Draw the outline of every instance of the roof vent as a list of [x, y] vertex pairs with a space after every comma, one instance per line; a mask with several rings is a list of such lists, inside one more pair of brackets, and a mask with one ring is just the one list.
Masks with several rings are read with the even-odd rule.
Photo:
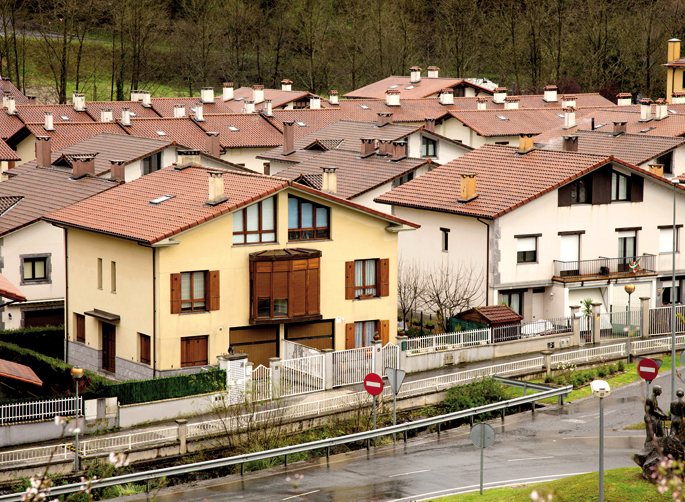
[[645, 122], [653, 120], [652, 119], [651, 104], [651, 99], [645, 98], [640, 101], [641, 107], [641, 115], [640, 122]]
[[361, 138], [361, 157], [364, 158], [373, 155], [376, 149], [375, 143], [375, 139], [371, 138]]
[[185, 117], [185, 105], [183, 104], [177, 104], [175, 105], [174, 106], [174, 118], [180, 118]]
[[395, 89], [389, 89], [385, 91], [386, 97], [386, 105], [395, 107], [400, 106], [400, 91]]
[[417, 83], [421, 80], [421, 68], [417, 66], [413, 66], [410, 70], [410, 76], [411, 74], [410, 80], [412, 84]]
[[85, 176], [89, 174], [94, 176], [95, 172], [94, 160], [96, 155], [72, 155], [73, 165], [73, 178], [77, 179]]
[[674, 104], [685, 104], [685, 91], [680, 91], [676, 92], [672, 92], [672, 98], [671, 103]]
[[264, 100], [264, 86], [262, 85], [254, 85], [253, 88], [253, 100], [255, 105], [263, 102]]
[[320, 101], [320, 97], [315, 95], [311, 95], [310, 98], [310, 104], [309, 108], [312, 109], [319, 109], [321, 108]]
[[272, 100], [270, 99], [265, 99], [264, 102], [263, 108], [263, 112], [266, 117], [271, 117], [273, 116], [272, 105]]
[[668, 105], [665, 99], [658, 99], [656, 102], [656, 107], [655, 120], [659, 121], [668, 118]]
[[614, 122], [613, 123], [613, 134], [614, 136], [618, 136], [626, 133], [626, 123], [628, 122], [622, 121], [616, 121]]
[[254, 113], [255, 109], [255, 105], [253, 100], [246, 100], [244, 103], [243, 113]]
[[295, 151], [294, 144], [294, 121], [287, 121], [283, 123], [283, 148], [282, 146], [283, 155], [289, 155]]
[[377, 115], [377, 126], [379, 127], [383, 127], [387, 125], [389, 125], [393, 123], [393, 113], [383, 112], [378, 112]]
[[620, 93], [616, 96], [617, 100], [617, 105], [620, 106], [630, 106], [632, 103], [632, 95], [629, 93]]
[[337, 167], [322, 167], [322, 185], [321, 190], [326, 193], [335, 194], [337, 193]]
[[201, 165], [201, 152], [198, 150], [179, 150], [177, 153], [177, 162], [176, 164], [177, 168], [182, 168], [187, 167], [193, 165]]
[[504, 87], [499, 87], [494, 90], [493, 97], [493, 99], [494, 103], [499, 104], [503, 104], [507, 94], [507, 89]]
[[112, 122], [113, 120], [113, 113], [111, 109], [101, 109], [101, 116], [100, 118], [101, 122]]
[[37, 166], [44, 167], [51, 167], [51, 136], [37, 136], [35, 146], [36, 152]]
[[477, 174], [475, 173], [464, 173], [460, 175], [460, 194], [458, 200], [461, 203], [465, 203], [475, 199], [478, 196], [477, 191], [477, 186], [476, 182]]
[[150, 91], [139, 91], [141, 95], [142, 106], [146, 108], [151, 108], [151, 95]]
[[121, 160], [110, 160], [111, 167], [110, 168], [110, 179], [120, 180], [121, 181], [125, 181], [125, 161]]
[[293, 82], [287, 79], [285, 79], [281, 81], [282, 87], [282, 91], [291, 91], [292, 89], [292, 84]]
[[121, 125], [126, 127], [130, 127], [131, 125], [130, 116], [130, 112], [129, 108], [122, 108], [122, 112]]
[[576, 127], [576, 122], [575, 115], [576, 109], [573, 107], [564, 108], [565, 115], [564, 118], [564, 129], [568, 129]]
[[578, 136], [563, 136], [563, 151], [570, 152], [578, 152]]
[[425, 118], [424, 121], [424, 130], [428, 132], [434, 133], [435, 131], [435, 125], [436, 119], [434, 118]]
[[481, 111], [487, 109], [487, 98], [485, 97], [478, 97], [476, 98], [477, 106], [477, 110]]
[[221, 149], [219, 137], [219, 132], [206, 132], [207, 138], [206, 140], [207, 144], [207, 150], [211, 156], [219, 158], [221, 154]]
[[52, 112], [47, 111], [45, 112], [44, 129], [47, 131], [54, 131], [53, 118]]
[[429, 66], [427, 69], [427, 74], [428, 78], [438, 78], [440, 69], [436, 66]]
[[2, 100], [6, 102], [5, 106], [7, 109], [7, 114], [10, 115], [16, 115], [17, 113], [15, 102], [15, 97], [10, 95], [6, 97], [6, 101], [5, 99]]
[[166, 201], [171, 199], [175, 197], [172, 195], [166, 195], [159, 197], [150, 201], [150, 204], [154, 205], [158, 205], [165, 201]]
[[507, 96], [504, 101], [504, 108], [505, 110], [518, 109], [519, 107], [519, 98], [512, 96]]
[[570, 95], [565, 95], [561, 97], [561, 107], [563, 108], [572, 107], [576, 108], [576, 96]]

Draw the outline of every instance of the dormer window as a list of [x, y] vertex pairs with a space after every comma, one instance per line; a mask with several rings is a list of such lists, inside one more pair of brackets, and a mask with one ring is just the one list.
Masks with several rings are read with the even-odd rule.
[[304, 199], [289, 196], [288, 201], [288, 241], [314, 240], [330, 239], [330, 220], [329, 208]]

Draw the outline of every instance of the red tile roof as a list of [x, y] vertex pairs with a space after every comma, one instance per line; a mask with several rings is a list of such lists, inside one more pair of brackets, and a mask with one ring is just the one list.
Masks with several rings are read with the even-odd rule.
[[[518, 105], [519, 109], [529, 108], [542, 109], [561, 109], [563, 95], [559, 94], [557, 102], [546, 102], [543, 95], [524, 95], [510, 96], [508, 97], [518, 98]], [[581, 93], [573, 96], [576, 102], [576, 108], [597, 107], [612, 107], [616, 105], [613, 102], [596, 93]], [[478, 97], [454, 97], [454, 105], [448, 105], [451, 110], [477, 110]], [[504, 110], [504, 104], [499, 104], [494, 102], [492, 97], [489, 97], [484, 100], [487, 110]]]
[[[310, 93], [305, 91], [285, 91], [278, 89], [264, 89], [264, 99], [272, 99], [272, 108], [278, 108], [294, 101], [301, 100], [310, 96]], [[240, 112], [243, 108], [245, 100], [251, 100], [253, 97], [253, 87], [242, 87], [234, 90], [234, 100], [225, 103], [232, 108], [234, 112]], [[263, 103], [256, 103], [254, 108], [260, 109]], [[323, 98], [322, 105], [323, 107]]]
[[460, 78], [423, 78], [417, 83], [411, 83], [411, 76], [391, 76], [363, 87], [355, 90], [344, 95], [345, 98], [366, 99], [385, 99], [385, 94], [388, 89], [395, 89], [400, 91], [401, 95], [401, 99], [416, 98], [424, 98], [438, 93], [444, 88], [453, 88], [461, 86], [474, 88], [479, 92], [492, 95], [493, 91], [489, 89]]
[[456, 316], [459, 318], [475, 311], [480, 314], [492, 324], [514, 323], [519, 322], [524, 318], [518, 314], [509, 307], [505, 305], [493, 305], [491, 306], [484, 306], [470, 309], [459, 314]]
[[[27, 124], [44, 124], [45, 118], [45, 112], [52, 112], [53, 118], [53, 124], [68, 122], [93, 122], [93, 118], [86, 111], [80, 112], [75, 111], [73, 105], [62, 104], [60, 105], [32, 105], [16, 106], [17, 114], [22, 121]], [[66, 119], [61, 118], [66, 116]]]
[[29, 124], [25, 127], [35, 136], [50, 136], [52, 145], [51, 147], [53, 151], [64, 149], [74, 144], [102, 133], [122, 134], [126, 136], [126, 131], [115, 122], [106, 123], [94, 122], [66, 122], [54, 124], [54, 131], [45, 131], [43, 124]]
[[[185, 117], [182, 118], [131, 119], [131, 127], [121, 127], [129, 134], [135, 136], [173, 141], [184, 147], [196, 150], [207, 151], [207, 133], [200, 127], [191, 118]], [[157, 131], [164, 133], [164, 135], [160, 135]], [[219, 134], [220, 141], [223, 134]]]
[[[282, 144], [282, 133], [260, 114], [250, 114], [234, 113], [232, 114], [204, 114], [204, 122], [197, 123], [205, 132], [219, 132], [219, 141], [222, 148], [271, 148]], [[238, 130], [232, 130], [228, 127], [232, 127]]]
[[323, 108], [320, 109], [273, 110], [273, 117], [265, 117], [272, 125], [282, 132], [283, 128], [283, 122], [299, 121], [305, 124], [305, 127], [299, 127], [294, 128], [294, 135], [295, 139], [332, 124], [344, 118], [345, 114], [339, 108]]
[[4, 276], [5, 275], [0, 274], [0, 296], [13, 300], [17, 301], [22, 302], [26, 301], [26, 298], [21, 291]]
[[0, 139], [6, 140], [12, 137], [24, 127], [24, 124], [20, 118], [16, 115], [8, 115], [4, 110], [0, 108]]
[[3, 140], [0, 140], [0, 161], [18, 161], [22, 160], [18, 156], [15, 151], [10, 148]]
[[[376, 122], [378, 118], [378, 113], [380, 112], [393, 114], [392, 118], [393, 122], [411, 122], [415, 123], [422, 122], [427, 118], [432, 118], [439, 119], [449, 115], [450, 109], [455, 109], [451, 106], [441, 105], [437, 98], [422, 98], [420, 99], [402, 99], [399, 106], [388, 106], [384, 100], [375, 100], [367, 99], [341, 100], [338, 105], [348, 120], [353, 120], [371, 122]], [[477, 98], [462, 98], [464, 99], [475, 100]], [[474, 100], [474, 110], [476, 108]]]
[[[130, 118], [158, 118], [160, 115], [152, 108], [143, 107], [141, 102], [123, 101], [106, 101], [90, 102], [90, 101], [86, 103], [87, 111], [95, 121], [100, 121], [101, 117], [101, 110], [107, 109], [112, 110], [113, 118], [115, 120], [120, 120], [122, 116], [122, 108], [128, 108], [132, 113]], [[172, 107], [172, 117], [173, 115], [173, 105]]]
[[[15, 97], [15, 105], [23, 105], [28, 104], [28, 99], [10, 80], [9, 83], [10, 88], [8, 93]], [[6, 93], [2, 90], [2, 86], [0, 83], [0, 99]]]
[[[195, 113], [190, 109], [195, 107], [201, 101], [199, 97], [162, 97], [156, 98], [152, 97], [151, 102], [154, 111], [160, 116], [166, 118], [174, 118], [174, 113], [175, 105], [182, 104], [185, 106], [185, 117], [191, 117]], [[231, 113], [238, 112], [243, 109], [235, 110], [233, 106], [229, 104], [231, 102], [224, 103], [220, 96], [215, 98], [213, 103], [207, 103], [203, 104], [203, 115], [207, 113]]]

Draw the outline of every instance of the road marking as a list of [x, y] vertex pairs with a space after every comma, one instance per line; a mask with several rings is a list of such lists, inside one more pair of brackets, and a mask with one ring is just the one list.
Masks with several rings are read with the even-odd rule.
[[583, 424], [587, 422], [585, 420], [575, 419], [565, 419], [561, 421], [573, 423], [578, 423]]
[[296, 495], [295, 495], [282, 499], [284, 501], [292, 499], [297, 498], [303, 497], [307, 495], [312, 494], [319, 492], [321, 491], [319, 490], [316, 490], [305, 493]]
[[426, 470], [422, 470], [404, 473], [399, 474], [389, 475], [390, 478], [400, 476], [402, 476], [414, 474], [426, 472], [428, 472], [431, 470], [427, 469]]
[[554, 458], [554, 456], [545, 456], [541, 457], [526, 458], [516, 459], [512, 459], [508, 460], [509, 462], [518, 461], [534, 460], [541, 459], [547, 459]]
[[[563, 437], [560, 439], [565, 440], [586, 439], [598, 439], [598, 436], [587, 436], [585, 437]], [[631, 435], [619, 436], [609, 436], [605, 435], [604, 438], [643, 438], [646, 436], [642, 435], [636, 436]]]

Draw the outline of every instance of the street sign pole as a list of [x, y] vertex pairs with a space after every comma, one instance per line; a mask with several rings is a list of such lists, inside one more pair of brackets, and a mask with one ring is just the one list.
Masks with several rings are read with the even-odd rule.
[[483, 479], [484, 457], [484, 453], [485, 437], [484, 439], [485, 431], [485, 427], [481, 427], [480, 441], [481, 445], [480, 452], [480, 495], [484, 494], [483, 493]]
[[[382, 378], [378, 375], [374, 373], [368, 373], [364, 379], [364, 385], [365, 389], [369, 394], [373, 396], [373, 427], [376, 431], [376, 406], [377, 408], [376, 400], [377, 396], [383, 392], [383, 382]], [[374, 436], [374, 448], [376, 445], [376, 439]]]
[[[397, 393], [393, 392], [393, 426], [397, 425], [396, 424], [396, 394]], [[393, 433], [393, 442], [396, 442], [396, 433]]]
[[[604, 500], [604, 439], [603, 441], [604, 433], [603, 404], [603, 398], [599, 397], [599, 402], [599, 469], [599, 502], [603, 502]], [[647, 384], [649, 387], [649, 382]]]
[[[373, 398], [373, 429], [376, 430], [376, 404], [377, 396], [374, 395]], [[374, 447], [376, 447], [376, 437], [374, 437]]]
[[[401, 370], [392, 368], [386, 368], [386, 375], [393, 392], [393, 425], [396, 425], [396, 397], [402, 384], [406, 374], [405, 370]], [[396, 433], [393, 433], [393, 442], [396, 442]], [[406, 430], [404, 438], [406, 442]]]
[[480, 448], [480, 494], [483, 494], [484, 449], [493, 445], [495, 438], [495, 433], [493, 428], [488, 424], [484, 422], [481, 422], [472, 427], [470, 434], [471, 441], [476, 446]]

